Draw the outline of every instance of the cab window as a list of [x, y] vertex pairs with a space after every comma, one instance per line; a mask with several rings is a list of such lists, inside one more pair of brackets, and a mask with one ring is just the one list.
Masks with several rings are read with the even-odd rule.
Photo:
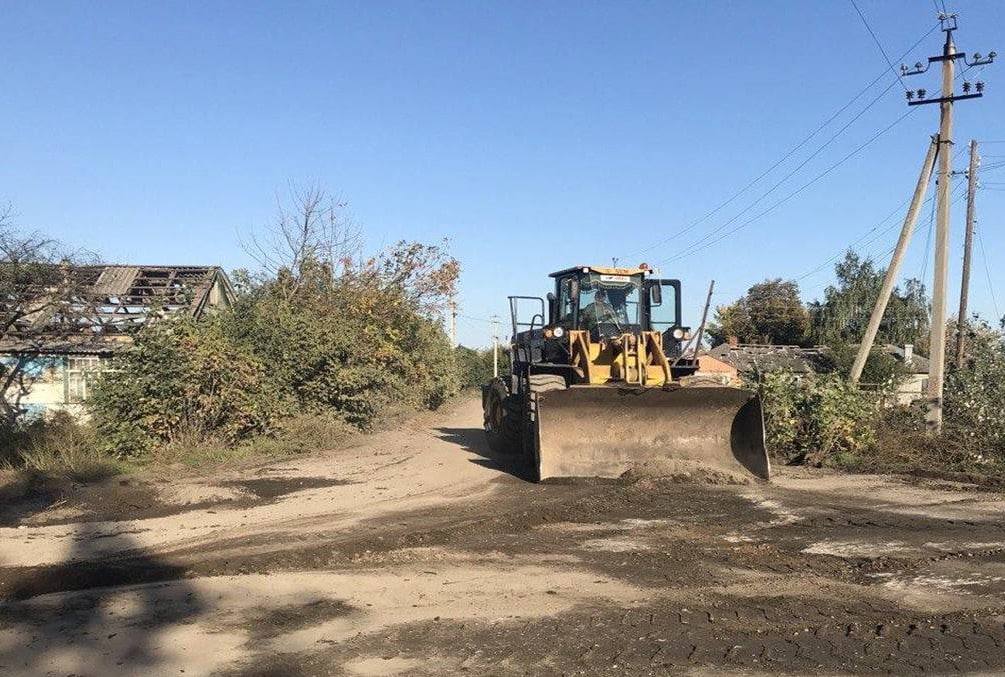
[[652, 330], [662, 332], [680, 325], [680, 319], [677, 315], [678, 302], [676, 282], [669, 280], [652, 281], [652, 284], [661, 284], [661, 301], [657, 306], [654, 302], [651, 306], [650, 321]]
[[572, 289], [573, 275], [560, 279], [559, 292], [558, 324], [571, 328], [573, 325], [573, 319], [575, 308], [574, 300], [572, 297]]

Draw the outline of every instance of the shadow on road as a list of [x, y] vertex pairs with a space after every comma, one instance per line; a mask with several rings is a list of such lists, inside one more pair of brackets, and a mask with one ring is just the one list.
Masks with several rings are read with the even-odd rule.
[[[181, 648], [163, 640], [168, 628], [190, 623], [206, 610], [205, 603], [183, 579], [184, 569], [161, 561], [137, 548], [124, 548], [130, 554], [110, 560], [92, 561], [95, 539], [78, 537], [65, 562], [57, 565], [0, 569], [0, 674], [158, 674]], [[135, 585], [151, 581], [172, 581], [158, 585]]]
[[489, 448], [483, 428], [465, 428], [439, 427], [434, 430], [441, 439], [459, 446], [466, 451], [476, 454], [481, 458], [471, 459], [472, 463], [503, 472], [519, 479], [529, 482], [533, 482], [533, 470], [521, 455], [496, 454]]

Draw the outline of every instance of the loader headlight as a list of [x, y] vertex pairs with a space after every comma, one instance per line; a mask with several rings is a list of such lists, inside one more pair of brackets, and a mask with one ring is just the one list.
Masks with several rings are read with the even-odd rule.
[[682, 328], [678, 327], [678, 328], [673, 329], [672, 334], [673, 338], [679, 341], [684, 339], [686, 331]]
[[546, 327], [543, 332], [545, 338], [561, 338], [564, 334], [564, 329], [560, 326], [553, 327]]

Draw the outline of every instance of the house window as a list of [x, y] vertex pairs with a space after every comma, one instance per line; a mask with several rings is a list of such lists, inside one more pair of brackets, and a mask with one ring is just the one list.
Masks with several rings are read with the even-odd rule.
[[66, 402], [70, 404], [82, 402], [87, 399], [90, 390], [93, 386], [102, 371], [103, 361], [100, 357], [88, 356], [67, 358], [67, 368], [66, 375], [67, 381]]

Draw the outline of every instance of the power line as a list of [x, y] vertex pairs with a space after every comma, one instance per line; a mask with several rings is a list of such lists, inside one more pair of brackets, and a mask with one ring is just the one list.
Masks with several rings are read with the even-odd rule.
[[464, 319], [482, 322], [491, 323], [493, 320], [487, 318], [483, 318], [471, 316], [463, 314], [458, 314], [458, 317], [464, 318]]
[[905, 92], [909, 90], [901, 75], [894, 66], [881, 43], [864, 15], [854, 0], [849, 0], [877, 46], [891, 71], [896, 75]]
[[[647, 252], [674, 240], [690, 231], [729, 204], [790, 157], [848, 106], [844, 107], [825, 123], [819, 127], [808, 137], [755, 179], [725, 201], [680, 231], [640, 250], [626, 255], [627, 258]], [[733, 222], [773, 192], [786, 181], [825, 149], [886, 94], [897, 83], [891, 83], [883, 92], [871, 101], [840, 129], [806, 158], [795, 168], [727, 221], [722, 225], [727, 225]]]
[[[832, 172], [836, 168], [856, 155], [911, 114], [913, 109], [909, 110], [856, 148], [809, 181], [776, 202], [770, 207], [713, 240], [706, 242], [708, 236], [692, 244], [682, 252], [672, 257], [663, 260], [659, 263], [669, 263], [685, 257], [719, 242], [742, 229], [776, 209]], [[708, 235], [712, 235], [717, 231], [714, 231]]]
[[[890, 215], [857, 240], [844, 248], [837, 254], [808, 272], [792, 280], [798, 282], [820, 271], [830, 263], [836, 260], [845, 252], [851, 249], [868, 259], [887, 255], [893, 252], [895, 247], [887, 249], [880, 254], [875, 250], [867, 248], [854, 249], [855, 245], [861, 242], [880, 225], [902, 208], [903, 204]], [[876, 233], [874, 237], [864, 243], [868, 246], [896, 225], [896, 222]], [[930, 233], [934, 218], [934, 208], [933, 213], [923, 225], [927, 225]], [[964, 197], [962, 192], [955, 195], [953, 199], [954, 204]], [[952, 189], [955, 194], [962, 184], [962, 180], [957, 180], [957, 185]], [[935, 199], [933, 195], [924, 202], [929, 202], [935, 205]], [[919, 226], [917, 224], [912, 231], [912, 235], [916, 232]], [[918, 279], [924, 280], [924, 273]], [[930, 245], [926, 244], [926, 253]], [[927, 270], [927, 261], [923, 267]]]
[[[839, 257], [840, 257], [840, 253], [839, 253], [829, 259], [822, 264], [813, 269], [805, 274], [795, 279], [798, 281], [810, 276], [810, 275], [814, 274], [823, 268], [829, 263]], [[872, 229], [863, 236], [854, 242], [843, 250], [841, 251], [844, 251], [861, 241], [861, 239], [867, 236], [868, 236], [869, 232], [873, 232], [877, 228], [882, 225], [882, 223], [886, 221], [893, 216], [893, 213], [892, 213], [885, 218]], [[977, 64], [972, 64], [970, 65], [955, 76], [955, 79], [958, 79], [963, 76], [965, 72], [971, 68], [972, 68], [977, 65], [980, 65], [982, 71], [986, 66], [986, 65], [979, 63], [975, 63]], [[905, 205], [910, 200], [905, 200], [905, 201], [901, 203], [900, 207], [898, 207], [898, 209]], [[927, 200], [932, 201], [933, 205], [933, 210], [934, 208], [934, 195]], [[721, 240], [723, 238], [720, 238], [716, 240], [708, 244], [710, 245]], [[907, 116], [903, 116], [893, 123], [895, 124]], [[890, 226], [881, 232], [885, 232], [894, 226]], [[866, 145], [872, 141], [872, 140], [868, 141], [867, 141], [865, 145]], [[740, 229], [733, 229], [735, 230], [729, 232], [734, 232]], [[856, 152], [861, 149], [861, 147], [855, 151], [853, 152]], [[690, 252], [684, 251], [685, 255], [686, 254]], [[1002, 166], [1005, 166], [1005, 163], [1002, 163]], [[763, 215], [763, 213], [756, 218], [754, 219], [759, 218], [759, 216]], [[702, 241], [700, 240], [697, 242], [699, 243]], [[669, 259], [671, 261], [676, 259]], [[816, 177], [819, 178], [823, 178], [821, 177]], [[895, 210], [894, 214], [897, 211]], [[927, 262], [925, 265], [926, 265], [927, 268]], [[773, 205], [772, 210], [774, 207]], [[883, 133], [882, 131], [881, 134]]]
[[[737, 199], [796, 153], [868, 91], [888, 73], [884, 70], [855, 95], [776, 161], [761, 173], [712, 209], [689, 223], [681, 230], [648, 246], [625, 255], [623, 259], [650, 251], [676, 239], [693, 229], [710, 218]], [[936, 23], [901, 55], [901, 60], [911, 53], [933, 32], [941, 25]], [[862, 112], [857, 115], [856, 119], [877, 101], [873, 100]], [[831, 142], [826, 142], [814, 155], [818, 153]], [[890, 86], [883, 93], [890, 90]], [[749, 209], [751, 205], [744, 210]]]
[[[845, 252], [853, 248], [878, 229], [884, 224], [900, 212], [911, 201], [908, 198], [899, 204], [895, 209], [860, 237], [814, 268], [799, 276], [793, 280], [797, 282], [809, 277], [818, 272], [837, 259]], [[878, 235], [885, 233], [896, 223], [882, 230]], [[928, 198], [929, 202], [933, 198]]]
[[919, 279], [925, 279], [927, 272], [928, 259], [929, 259], [931, 247], [931, 242], [935, 217], [936, 202], [933, 198], [931, 214], [927, 226], [928, 226], [923, 260]]
[[996, 319], [1000, 320], [1002, 317], [995, 294], [990, 272], [990, 268], [980, 228], [976, 232], [979, 247], [981, 251], [983, 264], [985, 269], [988, 288], [995, 309]]

